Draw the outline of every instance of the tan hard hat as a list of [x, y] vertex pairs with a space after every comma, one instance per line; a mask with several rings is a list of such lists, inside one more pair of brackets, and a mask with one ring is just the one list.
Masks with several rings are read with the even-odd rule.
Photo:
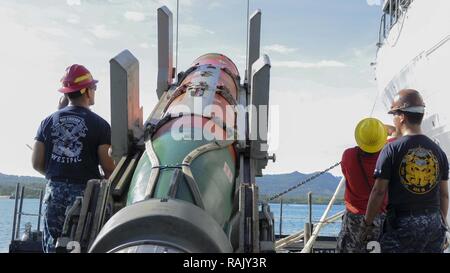
[[410, 112], [415, 113], [424, 113], [425, 104], [419, 92], [415, 90], [411, 89], [403, 89], [397, 93], [392, 103], [391, 108], [388, 114], [392, 114], [396, 111]]

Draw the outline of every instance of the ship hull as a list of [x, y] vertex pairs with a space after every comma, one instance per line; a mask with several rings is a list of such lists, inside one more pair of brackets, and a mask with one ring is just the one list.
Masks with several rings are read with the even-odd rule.
[[[447, 68], [450, 63], [450, 17], [447, 13], [450, 9], [450, 1], [444, 0], [427, 1], [423, 0], [415, 0], [392, 27], [385, 39], [379, 40], [382, 44], [377, 53], [376, 68], [376, 77], [379, 91], [387, 111], [396, 93], [401, 89], [410, 88], [420, 91], [424, 99], [426, 106], [425, 116], [422, 125], [423, 132], [437, 143], [450, 156], [450, 91], [448, 87], [450, 83], [450, 76]], [[446, 218], [450, 223], [450, 216]]]

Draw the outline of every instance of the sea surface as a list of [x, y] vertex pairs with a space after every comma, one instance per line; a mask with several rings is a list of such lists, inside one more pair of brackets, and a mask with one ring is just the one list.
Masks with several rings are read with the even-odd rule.
[[[12, 238], [12, 233], [13, 219], [15, 199], [0, 199], [0, 252], [8, 252], [9, 244]], [[39, 210], [39, 199], [23, 199], [23, 207], [22, 212], [30, 214], [37, 214]], [[21, 218], [21, 230], [19, 236], [22, 234], [25, 226], [25, 223], [30, 222], [32, 226], [32, 230], [35, 230], [37, 227], [37, 223], [38, 217], [32, 216], [23, 215]], [[42, 219], [40, 228], [42, 231], [43, 225]]]
[[[281, 225], [282, 234], [291, 234], [304, 228], [304, 224], [308, 219], [308, 206], [301, 204], [283, 204], [283, 215]], [[8, 249], [12, 236], [13, 213], [15, 200], [5, 199], [0, 199], [0, 252], [8, 252]], [[24, 199], [23, 204], [23, 212], [31, 214], [37, 214], [39, 207], [39, 199]], [[275, 218], [275, 234], [280, 234], [280, 204], [270, 204], [270, 208]], [[338, 234], [340, 227], [340, 221], [336, 222], [337, 223], [326, 225], [321, 231], [320, 235], [330, 235], [334, 236]], [[327, 205], [313, 205], [312, 209], [313, 223], [319, 221]], [[37, 226], [37, 217], [23, 215], [21, 221], [21, 234], [24, 228], [26, 222], [30, 222], [34, 231]], [[328, 215], [328, 217], [344, 209], [344, 205], [334, 205]], [[43, 224], [41, 220], [40, 228], [43, 229]]]

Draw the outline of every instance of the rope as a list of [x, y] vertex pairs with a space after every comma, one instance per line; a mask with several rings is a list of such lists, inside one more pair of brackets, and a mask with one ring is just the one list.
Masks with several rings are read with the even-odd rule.
[[378, 100], [379, 93], [377, 90], [377, 94], [375, 99], [373, 105], [372, 109], [370, 113], [370, 117], [372, 117], [374, 110]]
[[291, 187], [286, 190], [275, 195], [269, 198], [268, 201], [272, 201], [286, 194], [291, 191], [296, 189], [301, 186], [313, 180], [339, 165], [340, 165], [341, 162], [338, 162], [326, 169], [306, 179]]

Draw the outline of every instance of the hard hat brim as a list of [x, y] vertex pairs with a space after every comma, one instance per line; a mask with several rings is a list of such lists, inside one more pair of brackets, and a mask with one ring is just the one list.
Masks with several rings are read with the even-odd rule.
[[382, 149], [385, 145], [387, 142], [387, 138], [385, 142], [380, 142], [379, 144], [375, 145], [365, 145], [361, 143], [358, 143], [358, 145], [364, 152], [371, 153], [376, 153], [382, 150]]
[[397, 111], [408, 112], [413, 113], [417, 113], [424, 114], [425, 110], [425, 106], [411, 106], [413, 107], [409, 107], [400, 109], [393, 109], [388, 112], [388, 114], [393, 114]]
[[63, 87], [57, 90], [60, 92], [65, 94], [74, 92], [78, 91], [82, 89], [98, 83], [98, 80], [93, 80], [89, 82], [84, 84], [70, 87]]

